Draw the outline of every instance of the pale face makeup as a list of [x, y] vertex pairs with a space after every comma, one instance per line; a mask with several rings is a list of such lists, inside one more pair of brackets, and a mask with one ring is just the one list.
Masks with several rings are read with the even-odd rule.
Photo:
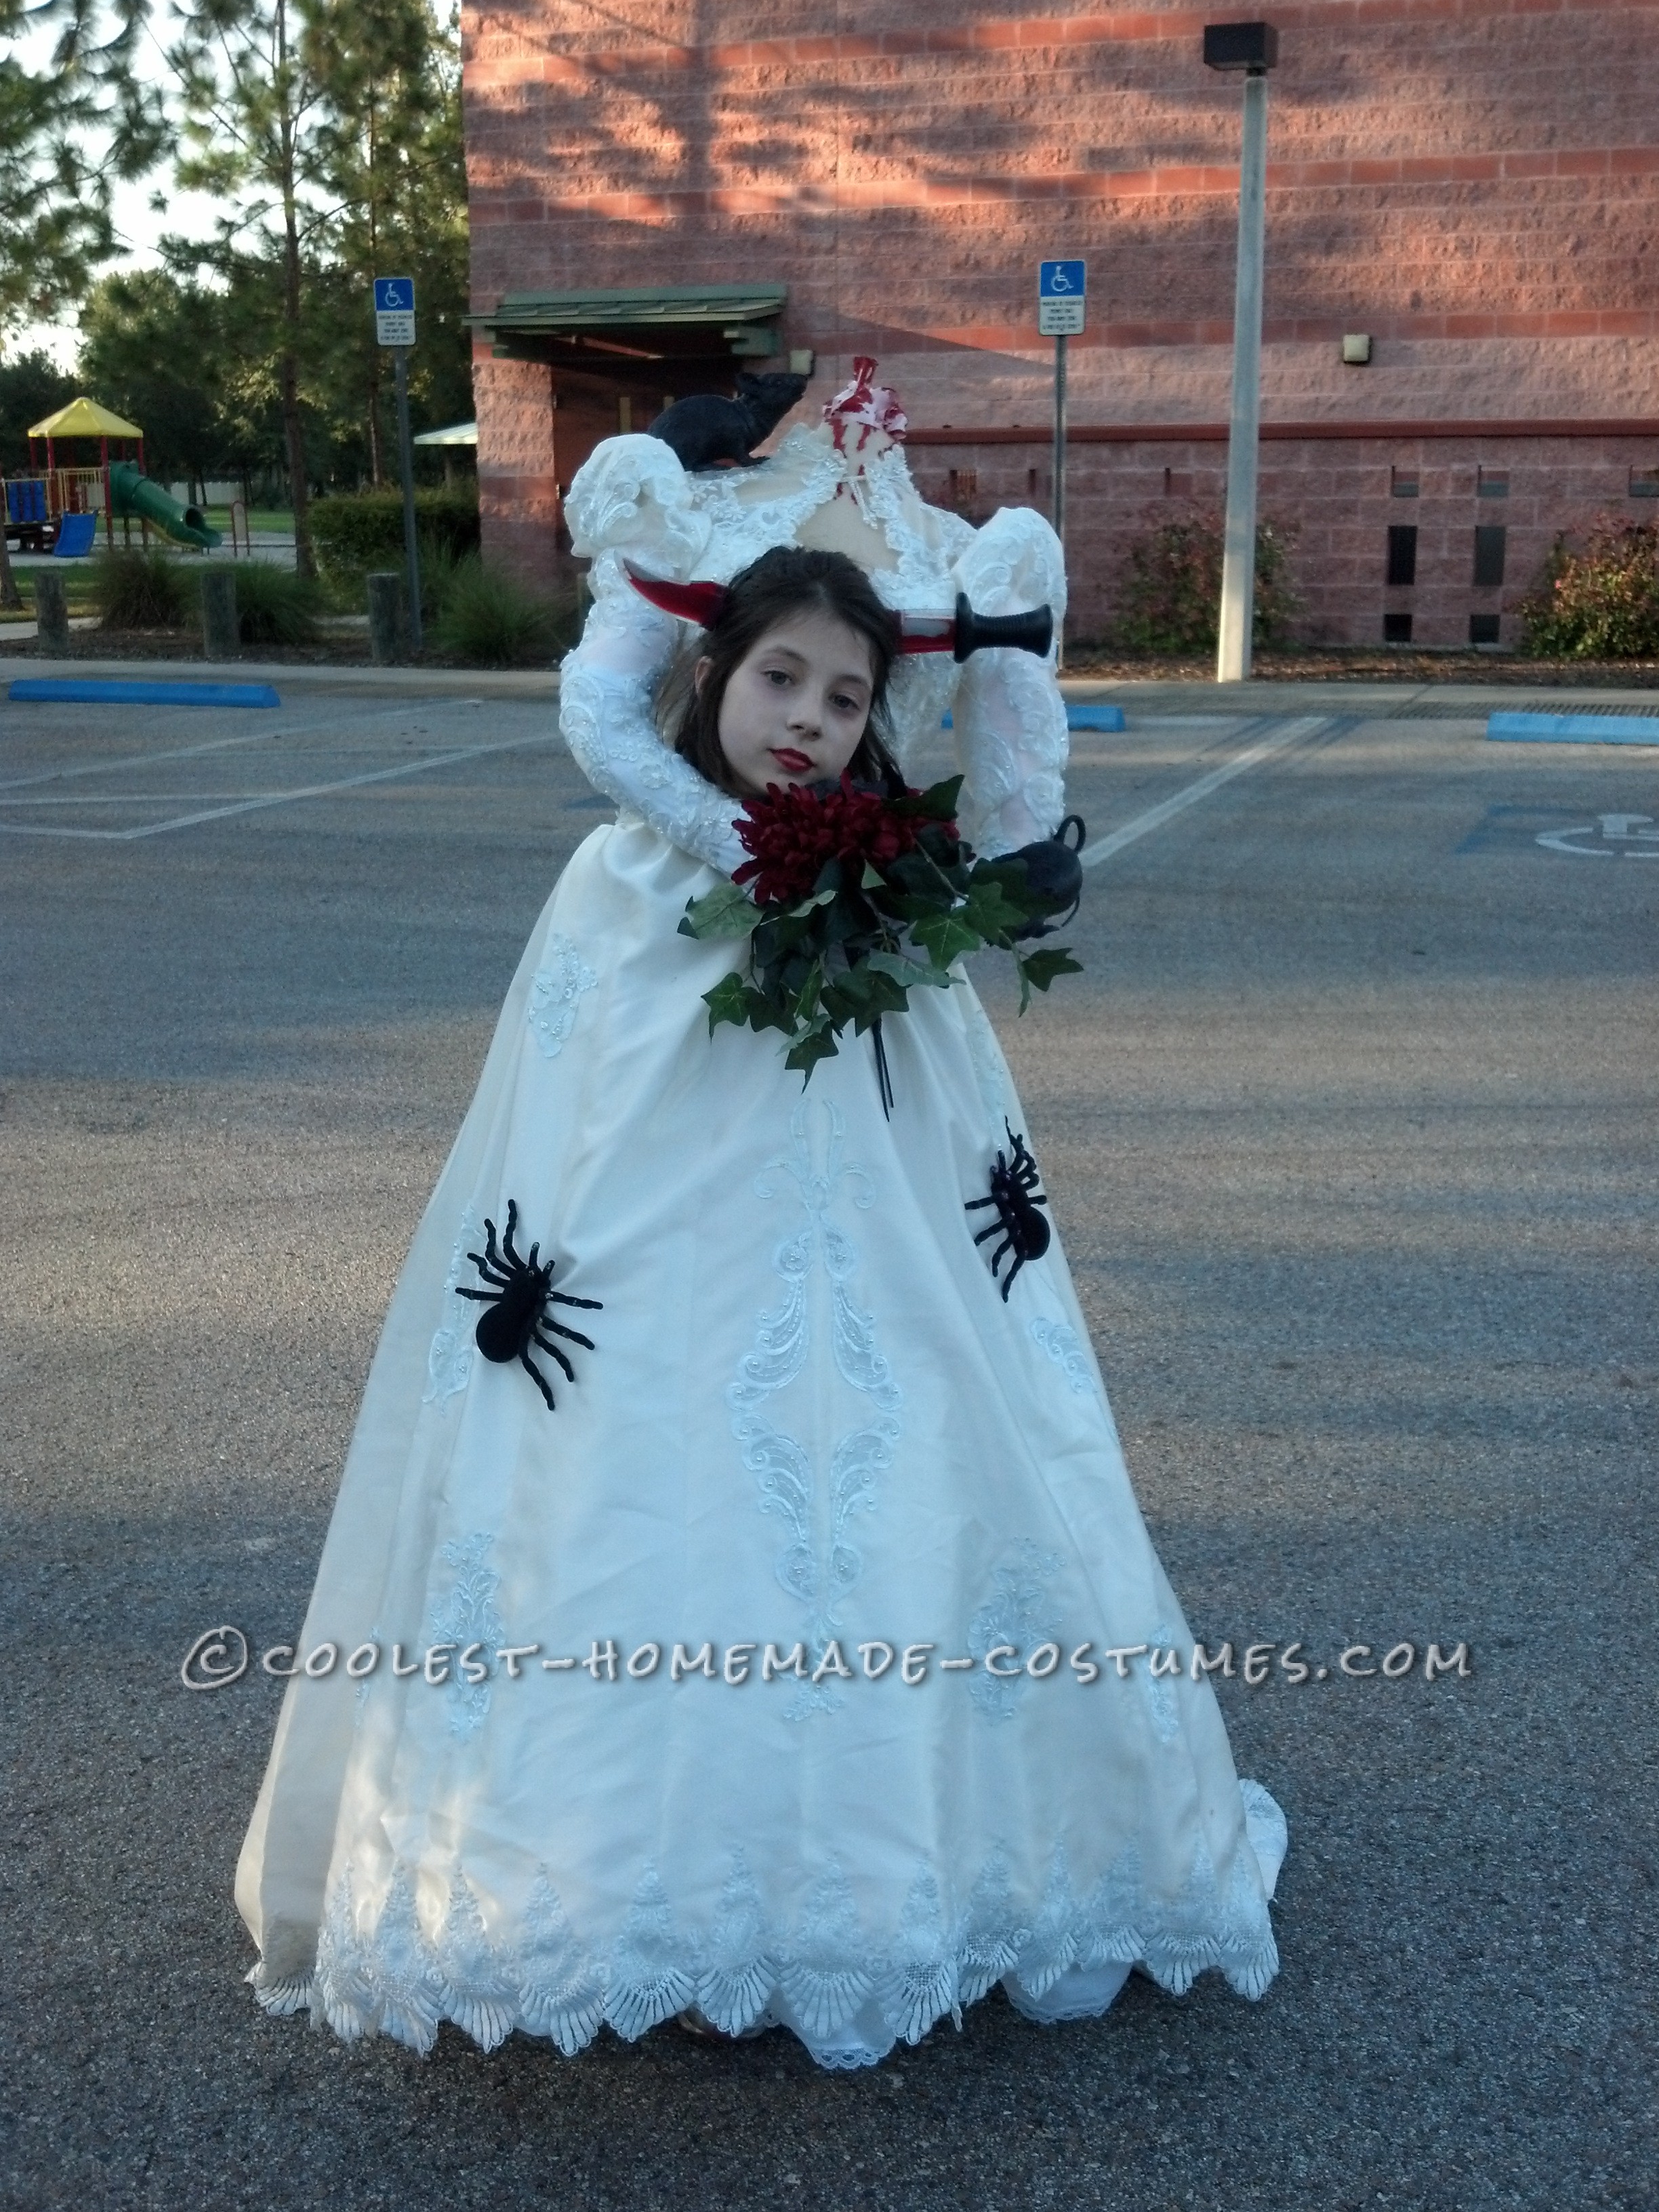
[[[721, 702], [717, 731], [722, 751], [745, 795], [758, 796], [769, 785], [799, 786], [839, 775], [850, 761], [866, 729], [874, 688], [869, 646], [856, 631], [822, 611], [804, 611], [774, 626], [732, 672]], [[693, 681], [700, 691], [712, 664], [706, 659], [697, 663]]]

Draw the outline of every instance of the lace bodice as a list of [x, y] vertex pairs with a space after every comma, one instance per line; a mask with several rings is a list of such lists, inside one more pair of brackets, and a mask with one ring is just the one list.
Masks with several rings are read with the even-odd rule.
[[[662, 441], [635, 434], [603, 441], [572, 482], [568, 507], [575, 551], [593, 556], [593, 602], [581, 640], [562, 668], [561, 729], [574, 756], [594, 786], [677, 844], [729, 876], [745, 857], [732, 825], [739, 806], [664, 744], [653, 719], [656, 692], [686, 629], [634, 592], [619, 564], [623, 553], [656, 574], [726, 580], [771, 545], [787, 543], [840, 487], [885, 547], [893, 564], [872, 569], [872, 586], [895, 610], [944, 611], [963, 591], [979, 612], [999, 615], [1048, 602], [1062, 617], [1066, 595], [1063, 555], [1051, 528], [1031, 510], [1002, 509], [981, 531], [919, 499], [898, 445], [854, 467], [823, 430], [794, 429], [759, 469], [690, 476]], [[987, 650], [960, 666], [942, 654], [900, 659], [889, 693], [896, 751], [904, 771], [950, 712], [964, 781], [957, 815], [975, 849], [993, 856], [1052, 834], [1065, 811], [1066, 713], [1052, 664], [1017, 651]]]

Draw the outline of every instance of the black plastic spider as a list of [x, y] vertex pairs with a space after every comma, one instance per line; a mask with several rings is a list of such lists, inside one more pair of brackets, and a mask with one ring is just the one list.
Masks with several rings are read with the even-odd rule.
[[1012, 1158], [999, 1151], [990, 1174], [990, 1194], [965, 1204], [965, 1211], [995, 1206], [997, 1220], [974, 1237], [976, 1245], [1000, 1233], [1004, 1240], [991, 1256], [994, 1279], [998, 1277], [1000, 1260], [1012, 1250], [1015, 1256], [1008, 1277], [1001, 1282], [1002, 1299], [1007, 1301], [1013, 1280], [1026, 1261], [1040, 1257], [1047, 1251], [1050, 1240], [1050, 1224], [1036, 1209], [1047, 1205], [1047, 1198], [1037, 1190], [1039, 1170], [1023, 1138], [1005, 1121], [1012, 1147]]
[[514, 1239], [517, 1221], [516, 1203], [509, 1200], [501, 1253], [497, 1251], [495, 1223], [486, 1218], [486, 1252], [468, 1254], [490, 1288], [482, 1290], [457, 1286], [459, 1296], [486, 1304], [489, 1310], [480, 1316], [474, 1338], [484, 1358], [501, 1364], [518, 1360], [534, 1380], [550, 1411], [556, 1407], [552, 1389], [529, 1356], [532, 1343], [554, 1357], [569, 1381], [575, 1381], [574, 1370], [564, 1352], [543, 1332], [544, 1328], [592, 1350], [592, 1340], [551, 1319], [544, 1310], [550, 1301], [596, 1310], [603, 1306], [600, 1301], [568, 1296], [550, 1288], [555, 1262], [538, 1266], [539, 1244], [532, 1245], [526, 1260], [516, 1252]]

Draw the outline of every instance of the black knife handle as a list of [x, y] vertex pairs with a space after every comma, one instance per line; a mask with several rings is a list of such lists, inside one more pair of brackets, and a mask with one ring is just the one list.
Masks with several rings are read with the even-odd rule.
[[1046, 605], [1024, 611], [1001, 617], [981, 616], [972, 608], [964, 592], [956, 599], [953, 657], [959, 664], [982, 647], [1020, 649], [1042, 657], [1048, 653], [1053, 640], [1054, 624], [1051, 607]]

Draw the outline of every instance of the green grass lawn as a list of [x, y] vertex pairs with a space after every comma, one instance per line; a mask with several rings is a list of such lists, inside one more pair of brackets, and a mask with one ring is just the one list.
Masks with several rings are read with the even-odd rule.
[[[88, 569], [65, 563], [63, 571], [69, 613], [71, 617], [93, 614], [98, 611], [94, 595], [94, 579]], [[25, 605], [21, 610], [0, 609], [0, 623], [10, 622], [33, 622], [36, 615], [33, 572], [19, 568], [14, 560], [13, 574]]]
[[[248, 511], [248, 527], [254, 532], [279, 533], [291, 535], [293, 531], [293, 515], [291, 510], [268, 510], [255, 507]], [[227, 507], [210, 507], [203, 511], [209, 526], [223, 532], [228, 541], [230, 526], [230, 510]]]

